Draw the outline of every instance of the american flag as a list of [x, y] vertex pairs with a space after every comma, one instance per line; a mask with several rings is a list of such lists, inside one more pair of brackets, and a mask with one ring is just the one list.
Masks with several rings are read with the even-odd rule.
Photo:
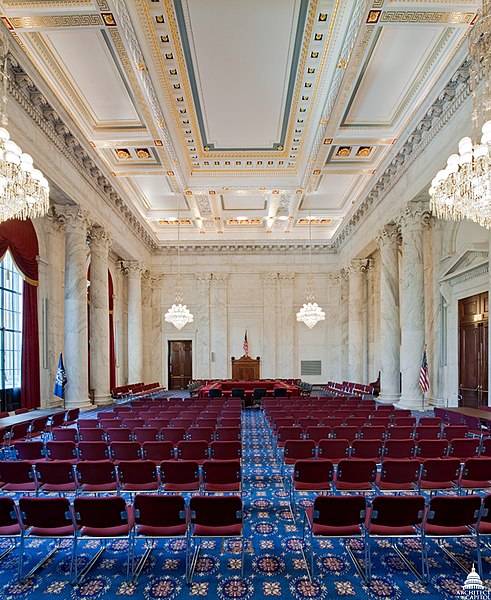
[[419, 380], [419, 384], [424, 395], [429, 389], [429, 381], [428, 364], [426, 350], [426, 345], [423, 352], [422, 364], [421, 365]]
[[249, 347], [247, 337], [247, 331], [246, 329], [245, 333], [243, 345], [244, 353], [245, 357], [249, 355]]

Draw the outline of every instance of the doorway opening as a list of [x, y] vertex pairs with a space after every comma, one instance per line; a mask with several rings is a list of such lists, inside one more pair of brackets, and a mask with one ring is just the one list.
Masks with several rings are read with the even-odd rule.
[[168, 386], [169, 390], [185, 390], [192, 379], [192, 340], [184, 340], [174, 341], [168, 341]]

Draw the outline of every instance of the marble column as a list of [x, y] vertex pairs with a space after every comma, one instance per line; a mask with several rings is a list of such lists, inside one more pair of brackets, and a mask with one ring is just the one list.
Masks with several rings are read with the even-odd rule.
[[164, 274], [146, 271], [142, 279], [142, 302], [143, 336], [142, 344], [143, 350], [143, 363], [142, 367], [143, 379], [146, 383], [157, 382], [161, 383], [164, 379], [164, 371], [162, 351], [162, 327], [163, 315], [162, 282], [164, 278]]
[[400, 403], [401, 407], [412, 409], [420, 409], [422, 405], [422, 393], [419, 384], [419, 377], [425, 340], [424, 266], [423, 257], [423, 220], [428, 216], [421, 203], [410, 203], [405, 209], [400, 220], [402, 235], [401, 312], [401, 357], [402, 391]]
[[128, 286], [128, 384], [140, 382], [143, 380], [142, 360], [143, 344], [142, 300], [142, 264], [138, 261], [125, 261], [123, 265], [127, 276]]
[[348, 344], [349, 334], [348, 328], [349, 316], [349, 272], [347, 268], [340, 269], [340, 301], [338, 309], [339, 309], [340, 333], [341, 360], [340, 369], [340, 380], [349, 380], [349, 348]]
[[279, 361], [277, 368], [278, 377], [287, 378], [295, 377], [294, 360], [294, 350], [295, 346], [294, 341], [294, 281], [295, 277], [294, 273], [279, 273], [278, 278], [280, 298], [280, 313], [278, 322], [280, 323], [278, 357]]
[[106, 231], [100, 227], [93, 227], [90, 232], [90, 248], [91, 252], [90, 267], [90, 330], [89, 334], [90, 346], [90, 389], [94, 389], [94, 397], [96, 405], [105, 405], [113, 402], [110, 395], [109, 358], [109, 307], [108, 274], [108, 262], [109, 248], [112, 242]]
[[211, 280], [210, 307], [211, 318], [210, 322], [211, 372], [212, 378], [216, 378], [220, 379], [228, 377], [230, 358], [229, 354], [228, 325], [228, 296], [229, 274], [214, 273]]
[[88, 338], [87, 315], [87, 234], [89, 223], [86, 213], [77, 206], [68, 206], [60, 217], [65, 226], [65, 279], [64, 302], [64, 362], [67, 380], [65, 391], [65, 406], [68, 409], [77, 407], [88, 410], [91, 406], [88, 396]]
[[381, 383], [380, 401], [390, 403], [399, 401], [400, 397], [400, 327], [399, 304], [399, 233], [396, 224], [389, 224], [384, 227], [376, 239], [380, 249], [380, 261], [381, 265], [380, 276], [380, 361]]
[[210, 367], [211, 363], [210, 336], [210, 289], [211, 273], [195, 273], [196, 284], [197, 304], [196, 313], [194, 316], [194, 320], [197, 329], [195, 358], [196, 372], [192, 377], [196, 379], [207, 379], [211, 377], [211, 372]]
[[348, 309], [349, 313], [348, 326], [349, 376], [350, 381], [359, 382], [363, 382], [364, 348], [366, 347], [364, 343], [364, 332], [362, 308], [365, 286], [365, 276], [368, 266], [368, 261], [365, 259], [353, 259], [349, 267], [349, 294]]
[[277, 273], [261, 273], [261, 279], [263, 291], [263, 355], [261, 359], [261, 378], [276, 378], [276, 351], [277, 347], [276, 340], [276, 293]]
[[326, 307], [326, 323], [328, 324], [326, 330], [326, 348], [327, 368], [326, 372], [328, 380], [337, 381], [342, 381], [341, 352], [341, 332], [340, 309], [341, 302], [340, 298], [341, 288], [341, 278], [339, 272], [328, 273], [328, 299]]

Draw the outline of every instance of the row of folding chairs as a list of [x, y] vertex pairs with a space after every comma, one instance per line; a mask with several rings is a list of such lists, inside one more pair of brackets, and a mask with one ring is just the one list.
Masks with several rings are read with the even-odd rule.
[[455, 439], [471, 439], [473, 443], [480, 445], [481, 437], [470, 435], [466, 426], [448, 426], [442, 433], [437, 426], [420, 426], [415, 428], [403, 426], [386, 427], [380, 426], [370, 426], [366, 425], [361, 427], [346, 425], [339, 425], [332, 427], [328, 425], [310, 425], [304, 422], [300, 425], [294, 425], [288, 424], [288, 420], [280, 420], [273, 425], [271, 432], [272, 442], [281, 445], [285, 439], [312, 439], [316, 440], [330, 438], [338, 438], [352, 440], [358, 439], [382, 441], [386, 440], [407, 439], [421, 440], [440, 439], [451, 442]]
[[436, 427], [435, 431], [440, 435], [442, 428], [453, 427], [459, 427], [466, 428], [466, 432], [470, 432], [470, 428], [465, 425], [444, 425], [439, 418], [431, 417], [421, 417], [418, 422], [415, 417], [399, 417], [395, 419], [391, 419], [387, 416], [379, 417], [371, 415], [354, 416], [338, 415], [334, 413], [327, 413], [323, 411], [313, 411], [309, 413], [306, 411], [291, 411], [290, 413], [280, 412], [271, 414], [268, 422], [271, 428], [277, 423], [284, 422], [284, 424], [308, 426], [309, 425], [324, 425], [332, 427], [344, 425], [347, 426], [354, 426], [360, 428], [364, 426], [372, 426], [383, 427], [387, 429], [395, 427], [409, 427], [413, 429], [421, 427]]
[[110, 460], [96, 461], [40, 461], [33, 463], [26, 461], [1, 461], [0, 466], [0, 479], [1, 491], [8, 494], [21, 493], [47, 494], [51, 493], [66, 494], [122, 493], [167, 492], [179, 493], [190, 492], [217, 493], [242, 493], [242, 472], [240, 459], [230, 460], [205, 460], [200, 464], [196, 461], [180, 461], [169, 459], [157, 462], [152, 460], [120, 461], [116, 464]]
[[241, 427], [241, 421], [240, 417], [226, 417], [222, 419], [204, 417], [194, 418], [179, 417], [171, 419], [151, 416], [148, 418], [139, 418], [109, 419], [100, 421], [96, 419], [85, 419], [79, 421], [78, 430], [81, 431], [87, 429], [101, 428], [105, 430], [109, 428], [126, 428], [133, 429], [137, 427], [155, 427], [159, 429], [163, 427], [210, 427], [213, 429], [224, 426], [228, 427], [232, 426], [237, 427]]
[[153, 441], [145, 441], [141, 444], [133, 441], [112, 442], [108, 444], [103, 441], [90, 441], [76, 443], [72, 441], [55, 441], [48, 441], [45, 446], [41, 441], [16, 442], [13, 447], [13, 452], [9, 459], [15, 461], [27, 461], [34, 462], [42, 460], [61, 460], [74, 462], [80, 460], [112, 460], [116, 462], [123, 460], [149, 460], [158, 461], [170, 459], [203, 461], [209, 459], [219, 459], [224, 460], [241, 458], [242, 449], [241, 442], [237, 440], [213, 441], [209, 443], [203, 440]]
[[[127, 578], [136, 581], [149, 556], [148, 541], [177, 538], [184, 542], [186, 581], [191, 582], [199, 551], [200, 541], [216, 538], [238, 540], [241, 544], [241, 575], [244, 567], [244, 547], [242, 501], [239, 496], [192, 496], [187, 507], [183, 496], [136, 495], [133, 505], [128, 505], [122, 496], [104, 497], [76, 497], [72, 505], [67, 498], [20, 497], [17, 505], [11, 497], [0, 498], [0, 536], [9, 538], [19, 544], [18, 580], [23, 581], [32, 575], [46, 563], [59, 548], [61, 540], [72, 541], [70, 571], [73, 583], [81, 583], [100, 557], [108, 540], [127, 540], [126, 570]], [[27, 572], [25, 549], [30, 540], [48, 539], [55, 542], [52, 550]], [[92, 547], [95, 540], [102, 544], [87, 565], [80, 569], [78, 556], [80, 542], [92, 542], [85, 547]], [[138, 560], [136, 556], [137, 544], [141, 539], [146, 549]], [[14, 542], [3, 556], [16, 547]]]
[[58, 430], [53, 430], [52, 439], [60, 441], [105, 441], [109, 442], [118, 441], [137, 441], [141, 443], [148, 441], [170, 440], [176, 442], [180, 440], [205, 440], [209, 442], [216, 440], [222, 441], [231, 440], [241, 440], [242, 429], [238, 426], [202, 427], [193, 426], [183, 427], [154, 427], [119, 428], [83, 428], [78, 431], [74, 429]]
[[[323, 542], [333, 538], [351, 540], [357, 539], [363, 544], [363, 562], [356, 556], [347, 542], [346, 548], [360, 575], [369, 585], [372, 577], [371, 544], [373, 539], [389, 538], [393, 544], [377, 545], [377, 553], [382, 548], [391, 548], [412, 572], [425, 583], [430, 581], [429, 540], [435, 541], [441, 551], [463, 570], [463, 562], [446, 547], [450, 538], [469, 539], [475, 543], [478, 571], [482, 575], [481, 538], [491, 535], [491, 497], [487, 496], [482, 500], [478, 494], [466, 496], [434, 496], [426, 503], [426, 498], [420, 495], [411, 496], [391, 495], [377, 496], [370, 503], [364, 495], [336, 496], [317, 496], [312, 506], [306, 509], [304, 518], [302, 544], [304, 555], [310, 551], [310, 561], [306, 562], [310, 578], [314, 576], [314, 543]], [[411, 547], [419, 547], [421, 564], [418, 569], [413, 562], [395, 543], [400, 539], [413, 539], [420, 543]]]
[[471, 458], [461, 463], [459, 459], [447, 458], [443, 459], [427, 459], [422, 462], [415, 459], [384, 459], [379, 467], [377, 461], [368, 459], [342, 459], [336, 464], [332, 461], [324, 459], [307, 459], [296, 461], [289, 479], [289, 488], [292, 505], [296, 507], [296, 493], [301, 492], [334, 493], [362, 493], [375, 492], [379, 493], [426, 492], [432, 495], [440, 491], [459, 493], [489, 489], [491, 485], [491, 458]]
[[446, 440], [415, 440], [411, 439], [399, 440], [372, 440], [360, 439], [350, 440], [341, 438], [313, 439], [287, 439], [280, 442], [276, 449], [276, 462], [283, 460], [286, 464], [292, 464], [295, 460], [315, 457], [328, 459], [336, 462], [345, 458], [371, 459], [380, 461], [382, 457], [399, 459], [414, 458], [420, 461], [429, 458], [455, 458], [462, 461], [468, 458], [491, 456], [491, 444], [487, 439], [484, 446], [481, 445], [479, 438], [456, 438], [450, 442]]

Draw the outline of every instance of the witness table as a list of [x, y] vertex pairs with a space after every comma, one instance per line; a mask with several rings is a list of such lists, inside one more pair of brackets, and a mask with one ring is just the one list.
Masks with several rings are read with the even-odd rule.
[[0, 419], [0, 427], [1, 429], [10, 427], [14, 425], [22, 423], [29, 422], [37, 418], [47, 417], [47, 418], [56, 414], [64, 413], [67, 411], [63, 409], [36, 409], [31, 411], [24, 413], [3, 418]]

